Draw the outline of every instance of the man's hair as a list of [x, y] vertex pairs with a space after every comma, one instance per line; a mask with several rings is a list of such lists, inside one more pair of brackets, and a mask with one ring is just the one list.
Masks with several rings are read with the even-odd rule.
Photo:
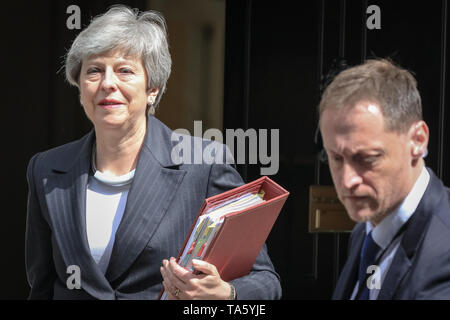
[[385, 59], [371, 59], [360, 65], [345, 70], [338, 74], [326, 89], [323, 94], [319, 106], [319, 116], [321, 116], [324, 110], [330, 108], [336, 108], [353, 107], [357, 103], [363, 101], [372, 102], [378, 104], [385, 119], [386, 128], [391, 131], [402, 132], [406, 132], [415, 121], [422, 120], [422, 112], [421, 99], [417, 87], [417, 83], [413, 75], [408, 71]]

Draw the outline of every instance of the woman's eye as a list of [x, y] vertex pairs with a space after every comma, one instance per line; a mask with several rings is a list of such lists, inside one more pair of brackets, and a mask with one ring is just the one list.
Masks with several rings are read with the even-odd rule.
[[92, 74], [100, 72], [100, 69], [95, 67], [91, 68], [90, 67], [87, 71], [87, 74]]
[[134, 72], [129, 68], [121, 68], [120, 71], [122, 73], [128, 74], [132, 74]]

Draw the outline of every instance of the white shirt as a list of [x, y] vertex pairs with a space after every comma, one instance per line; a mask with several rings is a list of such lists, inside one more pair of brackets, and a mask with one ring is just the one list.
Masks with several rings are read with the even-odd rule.
[[88, 181], [86, 203], [86, 226], [88, 242], [90, 247], [91, 254], [103, 273], [105, 273], [110, 259], [115, 239], [115, 235], [123, 216], [129, 190], [134, 176], [135, 170], [121, 176], [111, 176], [95, 170], [94, 166], [95, 176], [89, 176]]
[[[374, 240], [384, 253], [380, 260], [379, 267], [381, 287], [397, 250], [403, 237], [403, 233], [395, 239], [394, 238], [400, 229], [409, 219], [412, 216], [424, 194], [430, 179], [430, 175], [424, 166], [421, 173], [410, 192], [397, 209], [389, 215], [384, 218], [377, 226], [373, 227], [370, 221], [366, 222], [366, 235], [372, 230], [372, 236]], [[376, 300], [381, 289], [370, 289], [369, 296], [370, 300]], [[355, 299], [359, 286], [359, 281], [357, 281], [350, 299]]]

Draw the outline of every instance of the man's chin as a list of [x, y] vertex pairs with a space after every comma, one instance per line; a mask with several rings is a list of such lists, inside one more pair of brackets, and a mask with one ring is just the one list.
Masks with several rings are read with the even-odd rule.
[[347, 209], [347, 212], [351, 220], [360, 223], [366, 222], [372, 220], [377, 214], [371, 210], [369, 209], [362, 209], [358, 210], [352, 209]]
[[378, 216], [378, 206], [375, 201], [371, 201], [365, 198], [364, 201], [350, 201], [349, 199], [345, 199], [349, 201], [344, 201], [344, 206], [351, 220], [362, 223], [363, 222], [370, 221]]

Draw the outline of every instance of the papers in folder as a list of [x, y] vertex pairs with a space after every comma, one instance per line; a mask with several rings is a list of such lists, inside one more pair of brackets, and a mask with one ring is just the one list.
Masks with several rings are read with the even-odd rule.
[[[249, 274], [255, 261], [263, 246], [289, 194], [290, 193], [268, 177], [265, 176], [241, 186], [205, 199], [178, 255], [177, 262], [182, 266], [192, 271], [192, 259], [198, 259], [203, 260], [214, 265], [217, 269], [222, 280], [229, 281]], [[158, 298], [164, 301], [167, 297], [163, 287]]]
[[220, 228], [224, 220], [225, 216], [231, 213], [241, 211], [263, 202], [262, 195], [258, 194], [247, 193], [239, 197], [227, 201], [209, 209], [206, 213], [200, 216], [194, 227], [195, 232], [192, 232], [191, 235], [179, 260], [179, 264], [187, 269], [194, 271], [192, 264], [192, 259], [202, 259], [209, 245]]

